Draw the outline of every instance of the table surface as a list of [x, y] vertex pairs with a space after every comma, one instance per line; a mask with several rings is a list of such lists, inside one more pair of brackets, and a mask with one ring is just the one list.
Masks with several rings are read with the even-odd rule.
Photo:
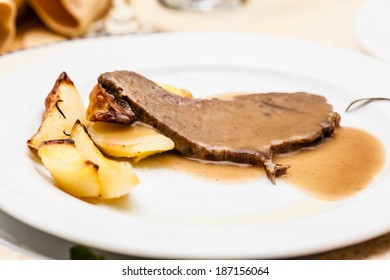
[[[353, 50], [364, 53], [363, 49], [359, 46], [354, 35], [353, 29], [354, 16], [365, 0], [270, 0], [247, 0], [243, 7], [229, 11], [220, 11], [208, 13], [200, 13], [182, 12], [165, 8], [160, 5], [157, 0], [132, 0], [133, 17], [141, 24], [151, 30], [167, 32], [174, 31], [227, 31], [277, 35], [302, 38], [326, 44]], [[390, 233], [362, 243], [313, 256], [308, 256], [304, 259], [390, 259]], [[32, 17], [19, 27], [17, 37], [10, 50], [14, 50], [66, 39], [59, 35], [52, 33], [45, 28], [40, 21]], [[25, 254], [12, 247], [0, 243], [0, 259], [23, 259], [36, 258]]]

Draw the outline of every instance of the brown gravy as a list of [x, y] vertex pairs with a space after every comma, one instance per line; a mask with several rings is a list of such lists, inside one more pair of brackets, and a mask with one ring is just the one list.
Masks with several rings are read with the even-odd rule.
[[263, 168], [258, 168], [253, 166], [242, 164], [238, 164], [227, 162], [207, 161], [195, 159], [190, 159], [182, 156], [178, 153], [172, 151], [144, 159], [135, 165], [135, 167], [144, 168], [160, 168], [158, 167], [168, 168], [176, 171], [189, 173], [203, 178], [218, 181], [231, 182], [235, 182], [258, 179], [265, 175]]
[[[277, 180], [283, 180], [291, 184], [315, 197], [327, 200], [337, 200], [349, 197], [366, 187], [383, 166], [385, 158], [382, 144], [374, 137], [363, 130], [346, 127], [336, 129], [336, 133], [332, 138], [317, 146], [310, 149], [303, 150], [294, 154], [277, 157], [274, 162], [286, 164], [291, 166], [286, 176]], [[185, 158], [174, 152], [170, 152], [145, 159], [134, 166], [140, 168], [166, 168], [195, 175], [207, 179], [226, 182], [241, 182], [249, 180], [257, 180], [266, 174], [263, 169], [251, 166], [222, 162], [210, 162]]]
[[380, 141], [371, 135], [364, 131], [356, 128], [343, 127], [338, 129], [333, 137], [321, 144], [318, 148], [310, 150], [305, 150], [285, 158], [279, 158], [275, 161], [291, 165], [284, 180], [291, 183], [314, 196], [319, 198], [331, 200], [343, 199], [358, 192], [367, 186], [379, 172], [385, 162], [384, 149]]

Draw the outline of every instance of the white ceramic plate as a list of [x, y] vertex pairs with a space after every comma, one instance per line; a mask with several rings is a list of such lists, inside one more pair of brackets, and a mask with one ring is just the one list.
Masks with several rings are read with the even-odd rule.
[[89, 92], [100, 73], [119, 69], [134, 70], [156, 81], [168, 83], [187, 88], [197, 97], [205, 97], [215, 93], [247, 91], [308, 91], [324, 95], [342, 115], [343, 125], [363, 128], [379, 138], [385, 145], [387, 158], [389, 158], [390, 131], [385, 128], [390, 118], [388, 104], [376, 103], [346, 115], [342, 113], [349, 102], [357, 98], [388, 94], [390, 90], [390, 66], [356, 53], [292, 39], [238, 34], [167, 34], [86, 39], [51, 45], [2, 57], [0, 63], [0, 91], [2, 95], [0, 106], [2, 136], [0, 142], [2, 147], [0, 187], [0, 206], [2, 210], [32, 226], [59, 237], [112, 252], [156, 258], [284, 258], [320, 252], [359, 242], [390, 231], [390, 193], [389, 160], [383, 170], [364, 191], [346, 200], [335, 202], [324, 201], [313, 198], [280, 180], [275, 188], [264, 178], [237, 184], [203, 180], [190, 175], [166, 169], [136, 169], [141, 182], [128, 197], [112, 205], [93, 205], [70, 196], [57, 189], [45, 175], [41, 166], [34, 162], [25, 142], [37, 129], [43, 109], [43, 101], [61, 71], [66, 71], [87, 101]]
[[355, 18], [355, 33], [359, 42], [366, 51], [375, 56], [390, 62], [390, 1], [386, 0], [368, 0], [362, 7], [357, 14]]

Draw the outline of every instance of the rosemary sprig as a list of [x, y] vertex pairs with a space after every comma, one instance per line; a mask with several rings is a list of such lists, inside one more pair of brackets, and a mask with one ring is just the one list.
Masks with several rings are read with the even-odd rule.
[[60, 108], [58, 104], [59, 102], [63, 102], [64, 101], [60, 99], [56, 101], [55, 105], [57, 109], [64, 118], [66, 119], [66, 117]]

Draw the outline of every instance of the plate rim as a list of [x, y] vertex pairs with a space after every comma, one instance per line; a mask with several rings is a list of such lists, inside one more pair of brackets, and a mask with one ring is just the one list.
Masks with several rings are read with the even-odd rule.
[[[5, 212], [21, 220], [27, 224], [65, 239], [69, 239], [69, 235], [59, 235], [59, 233], [54, 231], [50, 231], [42, 225], [34, 223], [26, 216], [20, 215], [16, 215], [12, 210], [7, 207], [3, 208], [5, 204], [1, 203], [2, 199], [0, 198], [0, 208]], [[231, 36], [235, 38], [241, 37], [254, 38], [260, 37], [269, 39], [278, 38], [277, 40], [284, 40], [288, 42], [292, 40], [296, 42], [297, 41], [304, 44], [312, 44], [321, 48], [329, 48], [322, 45], [305, 40], [286, 38], [275, 36], [266, 36], [242, 34], [216, 33], [223, 37], [226, 36]], [[274, 258], [283, 257], [292, 257], [302, 255], [312, 254], [322, 252], [325, 248], [317, 248], [312, 250], [308, 250], [297, 255], [292, 252], [285, 254], [268, 255], [268, 257]], [[137, 254], [141, 256], [165, 258], [174, 258], [178, 256], [177, 254], [165, 254], [141, 251], [137, 252], [135, 248], [131, 254]], [[159, 36], [172, 38], [179, 36], [204, 36], [208, 37], [210, 33], [204, 34], [206, 33], [176, 33], [172, 34], [145, 35], [147, 37], [154, 36], [162, 38]], [[366, 237], [360, 237], [350, 241], [349, 243], [341, 242], [343, 246], [350, 245], [357, 242], [363, 241], [369, 238], [376, 237], [371, 235]], [[58, 43], [46, 45], [35, 49], [40, 51], [41, 49], [56, 47]], [[74, 44], [73, 42], [81, 42], [78, 40], [70, 41], [59, 42], [63, 46]], [[101, 244], [93, 244], [93, 247], [104, 249], [112, 252], [112, 248], [102, 247]], [[224, 256], [219, 255], [205, 254], [205, 258], [215, 257], [220, 258]], [[326, 250], [337, 248], [341, 246], [341, 244], [334, 244], [333, 248], [326, 246]], [[377, 236], [390, 230], [390, 224], [388, 229], [384, 229], [381, 232], [377, 231]], [[115, 251], [121, 253], [129, 254], [129, 251], [121, 251], [121, 248], [116, 248]], [[243, 255], [237, 255], [233, 258], [246, 258], [249, 256]], [[182, 254], [178, 257], [191, 258], [191, 255]], [[249, 257], [262, 257], [261, 254], [257, 256], [250, 253]], [[82, 40], [92, 41], [96, 38], [87, 38]], [[358, 53], [358, 56], [365, 57], [364, 59], [372, 59]], [[338, 49], [340, 51], [349, 53], [349, 51]], [[106, 40], [106, 38], [100, 38], [97, 40]], [[203, 256], [196, 255], [197, 259], [198, 258]], [[19, 54], [17, 53], [11, 53], [10, 55]], [[122, 37], [126, 38], [129, 36], [124, 36]], [[72, 241], [76, 238], [72, 237]], [[376, 61], [375, 59], [370, 61]], [[228, 256], [229, 259], [232, 256]]]

